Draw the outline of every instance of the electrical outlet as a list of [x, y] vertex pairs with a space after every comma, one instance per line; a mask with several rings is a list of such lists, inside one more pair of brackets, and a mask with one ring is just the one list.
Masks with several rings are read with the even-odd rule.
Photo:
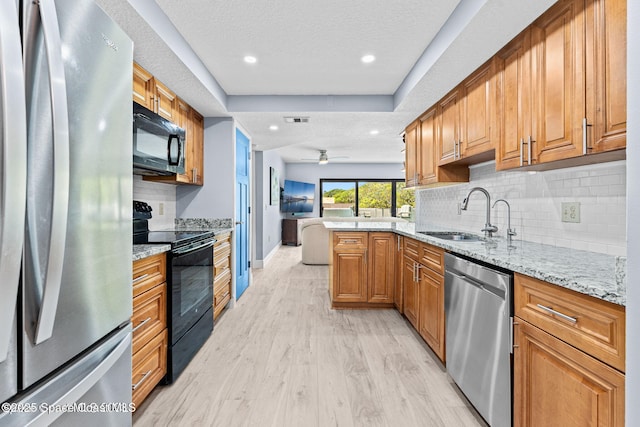
[[158, 208], [158, 213], [160, 216], [164, 215], [164, 203], [160, 202]]
[[577, 223], [581, 223], [580, 216], [580, 202], [561, 202], [562, 216], [562, 222]]

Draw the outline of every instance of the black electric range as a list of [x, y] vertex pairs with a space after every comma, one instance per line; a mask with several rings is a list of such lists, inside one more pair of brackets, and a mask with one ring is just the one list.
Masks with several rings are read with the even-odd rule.
[[167, 256], [167, 283], [168, 289], [167, 312], [169, 343], [167, 350], [167, 374], [164, 379], [165, 384], [173, 383], [213, 331], [213, 315], [212, 311], [213, 293], [213, 247], [216, 241], [213, 232], [200, 230], [185, 231], [179, 230], [149, 231], [147, 221], [143, 219], [133, 219], [133, 244], [170, 244], [171, 248]]

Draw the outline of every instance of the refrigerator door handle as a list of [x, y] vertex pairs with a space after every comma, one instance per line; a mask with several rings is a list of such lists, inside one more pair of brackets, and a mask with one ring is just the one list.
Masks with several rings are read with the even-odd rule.
[[26, 130], [26, 113], [25, 86], [22, 56], [22, 47], [17, 8], [15, 2], [10, 1], [2, 6], [6, 8], [0, 16], [0, 88], [2, 86], [0, 105], [2, 132], [0, 143], [2, 170], [0, 194], [0, 285], [0, 327], [0, 362], [6, 361], [9, 344], [13, 331], [8, 325], [13, 324], [19, 280], [24, 236], [24, 223], [26, 196], [26, 171], [27, 167]]
[[38, 345], [52, 336], [60, 292], [67, 226], [70, 172], [69, 145], [69, 127], [66, 84], [60, 31], [54, 1], [42, 1], [37, 3], [40, 15], [47, 59], [49, 66], [49, 77], [52, 112], [53, 142], [53, 186], [52, 207], [49, 250], [43, 289], [43, 293], [35, 336], [34, 344]]

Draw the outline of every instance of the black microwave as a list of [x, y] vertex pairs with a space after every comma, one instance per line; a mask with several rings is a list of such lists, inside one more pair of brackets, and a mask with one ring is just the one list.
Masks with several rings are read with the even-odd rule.
[[185, 172], [185, 130], [150, 110], [134, 102], [133, 107], [133, 174], [154, 176], [163, 175], [181, 174]]

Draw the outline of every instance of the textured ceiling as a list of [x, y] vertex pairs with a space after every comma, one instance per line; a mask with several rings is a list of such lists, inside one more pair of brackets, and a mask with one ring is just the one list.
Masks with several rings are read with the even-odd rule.
[[[320, 149], [328, 150], [329, 158], [336, 162], [399, 163], [403, 161], [401, 134], [403, 128], [487, 59], [552, 4], [554, 0], [424, 0], [387, 1], [383, 0], [307, 0], [235, 1], [207, 0], [96, 0], [128, 33], [136, 44], [133, 58], [206, 116], [233, 116], [250, 135], [255, 150], [276, 150], [287, 163], [317, 157]], [[310, 116], [308, 124], [285, 124], [283, 116]], [[365, 65], [359, 60], [363, 54], [374, 54], [377, 61]], [[258, 58], [257, 64], [245, 64], [241, 58], [252, 54]], [[270, 125], [278, 125], [278, 131], [269, 130]]]

